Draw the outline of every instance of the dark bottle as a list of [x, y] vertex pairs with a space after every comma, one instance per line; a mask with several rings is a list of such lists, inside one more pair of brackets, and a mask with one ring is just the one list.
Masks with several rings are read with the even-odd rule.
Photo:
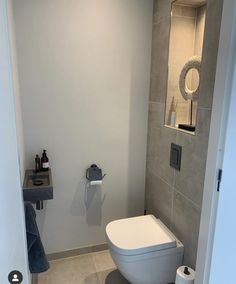
[[40, 172], [41, 168], [40, 162], [40, 158], [39, 155], [36, 155], [35, 160], [35, 173], [36, 173]]
[[49, 160], [47, 156], [46, 150], [43, 150], [43, 152], [41, 160], [41, 170], [44, 171], [48, 171], [49, 169]]

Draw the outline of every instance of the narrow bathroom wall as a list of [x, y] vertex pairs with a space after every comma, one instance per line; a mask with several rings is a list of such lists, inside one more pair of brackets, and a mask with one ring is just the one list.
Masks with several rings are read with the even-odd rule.
[[[152, 57], [151, 80], [149, 107], [148, 141], [147, 162], [146, 193], [146, 208], [148, 213], [151, 213], [160, 218], [176, 235], [183, 243], [185, 247], [184, 264], [195, 267], [202, 199], [209, 130], [215, 75], [222, 7], [222, 0], [208, 0], [207, 5], [205, 29], [205, 41], [203, 46], [202, 69], [200, 87], [200, 98], [198, 103], [196, 135], [187, 134], [174, 129], [169, 129], [164, 126], [164, 117], [165, 103], [167, 88], [169, 33], [170, 32], [171, 8], [172, 1], [168, 0], [155, 0], [154, 5], [153, 36]], [[172, 142], [182, 146], [182, 157], [181, 170], [177, 171], [169, 166], [170, 150], [170, 146]]]
[[13, 89], [15, 101], [16, 121], [17, 128], [18, 150], [20, 169], [21, 182], [23, 183], [25, 168], [25, 160], [24, 139], [23, 127], [22, 112], [21, 99], [20, 95], [19, 84], [18, 63], [15, 38], [14, 20], [13, 16], [13, 12], [12, 1], [8, 1], [7, 12], [8, 10], [8, 21], [9, 33], [11, 62], [12, 66], [12, 67]]
[[[47, 254], [105, 242], [105, 226], [111, 220], [143, 213], [144, 205], [147, 123], [149, 79], [150, 73], [153, 2], [148, 0], [113, 1], [105, 0], [25, 0], [19, 1], [13, 0], [19, 73], [22, 102], [26, 163], [26, 168], [33, 168], [35, 154], [47, 148], [53, 175], [54, 191], [54, 199], [47, 202], [43, 211], [37, 213], [38, 223]], [[89, 202], [85, 205], [85, 170], [93, 163], [97, 163], [106, 175], [102, 187], [90, 189], [88, 194]]]
[[[0, 164], [1, 171], [0, 178], [0, 199], [1, 203], [0, 210], [0, 250], [1, 254], [0, 259], [0, 283], [8, 283], [8, 276], [11, 271], [16, 270], [20, 271], [23, 276], [24, 284], [29, 284], [29, 279], [26, 237], [24, 219], [24, 212], [21, 183], [19, 158], [21, 155], [21, 142], [22, 140], [19, 99], [17, 91], [17, 77], [15, 71], [16, 63], [14, 53], [12, 49], [12, 42], [10, 38], [10, 33], [12, 30], [13, 23], [11, 6], [8, 6], [8, 1], [0, 0], [0, 55], [1, 68], [0, 69], [0, 129], [1, 133], [0, 148], [0, 153], [1, 157]], [[19, 119], [18, 123], [15, 122]], [[22, 167], [23, 170], [23, 162]]]

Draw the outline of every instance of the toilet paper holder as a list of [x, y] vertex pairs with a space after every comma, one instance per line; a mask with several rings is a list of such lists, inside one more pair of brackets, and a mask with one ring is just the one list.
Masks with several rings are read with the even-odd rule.
[[86, 178], [92, 185], [92, 183], [96, 184], [94, 183], [99, 182], [101, 183], [103, 179], [106, 175], [105, 173], [103, 176], [102, 172], [102, 168], [101, 170], [96, 164], [92, 164], [86, 171]]
[[175, 284], [193, 284], [195, 279], [195, 271], [191, 268], [187, 266], [182, 266], [178, 268], [176, 272], [176, 277]]
[[[92, 164], [86, 171], [86, 179], [84, 191], [84, 201], [86, 209], [88, 209], [89, 204], [88, 203], [88, 195], [89, 189], [100, 190], [98, 189], [102, 190], [101, 189], [102, 182], [106, 174], [103, 175], [102, 173], [102, 169], [100, 169], [96, 164]], [[103, 203], [105, 199], [105, 194], [102, 199], [102, 203]]]

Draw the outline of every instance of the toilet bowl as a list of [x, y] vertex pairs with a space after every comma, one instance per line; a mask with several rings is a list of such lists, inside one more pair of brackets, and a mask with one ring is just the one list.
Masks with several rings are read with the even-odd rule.
[[166, 284], [175, 282], [176, 270], [182, 263], [184, 248], [183, 244], [176, 238], [160, 220], [151, 215], [142, 216], [123, 219], [110, 222], [106, 228], [106, 237], [111, 255], [121, 274], [132, 284]]

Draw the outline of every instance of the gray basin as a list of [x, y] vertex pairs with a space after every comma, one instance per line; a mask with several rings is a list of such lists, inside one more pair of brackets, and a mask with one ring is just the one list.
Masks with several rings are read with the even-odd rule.
[[25, 175], [23, 187], [23, 193], [24, 201], [29, 201], [34, 202], [44, 200], [48, 200], [53, 199], [53, 187], [52, 180], [51, 169], [47, 170], [49, 171], [36, 173], [35, 172], [34, 170], [26, 170]]

